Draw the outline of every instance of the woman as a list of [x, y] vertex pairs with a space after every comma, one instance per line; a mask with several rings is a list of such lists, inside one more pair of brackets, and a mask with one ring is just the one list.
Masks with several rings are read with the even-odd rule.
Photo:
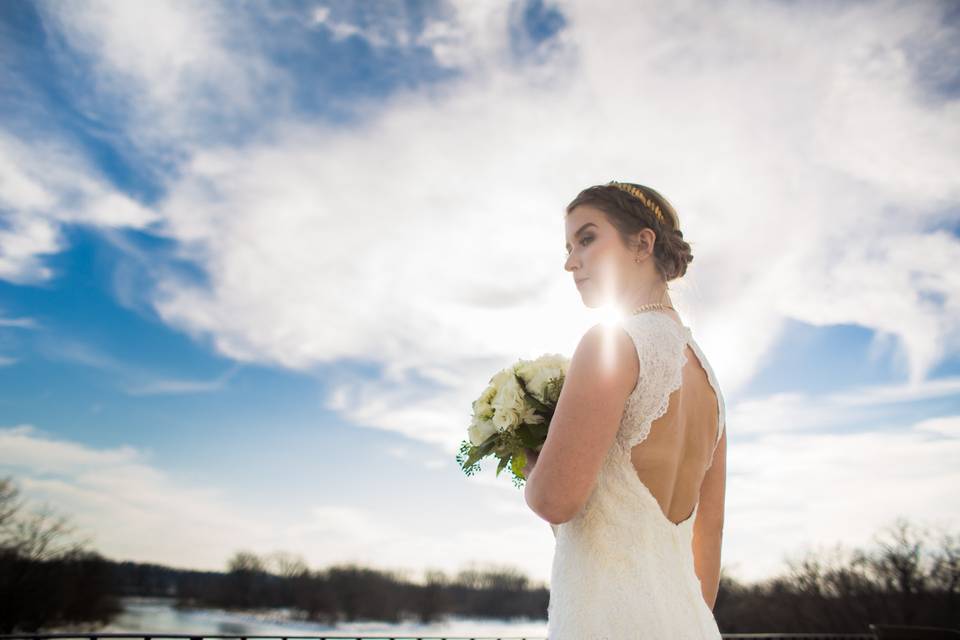
[[529, 451], [524, 498], [531, 509], [552, 525], [556, 538], [548, 613], [548, 640], [599, 640], [721, 638], [712, 610], [717, 596], [724, 511], [726, 448], [724, 403], [713, 369], [671, 303], [667, 282], [683, 275], [693, 258], [672, 205], [655, 190], [638, 184], [613, 182], [584, 189], [566, 209], [567, 263], [586, 306], [613, 305], [624, 317], [618, 324], [598, 324], [586, 332], [574, 352], [545, 443], [539, 452]]

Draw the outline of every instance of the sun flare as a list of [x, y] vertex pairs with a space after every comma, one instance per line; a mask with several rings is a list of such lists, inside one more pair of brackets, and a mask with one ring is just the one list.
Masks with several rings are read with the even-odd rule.
[[608, 304], [599, 307], [597, 312], [601, 323], [608, 327], [616, 326], [622, 323], [626, 316], [618, 307], [612, 304]]

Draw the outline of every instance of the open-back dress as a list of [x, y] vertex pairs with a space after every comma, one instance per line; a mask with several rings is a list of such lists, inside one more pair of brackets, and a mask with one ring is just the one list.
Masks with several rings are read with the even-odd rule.
[[[694, 567], [692, 539], [699, 498], [689, 517], [678, 523], [670, 521], [647, 486], [642, 482], [631, 460], [633, 447], [642, 446], [650, 433], [652, 423], [667, 412], [671, 395], [684, 384], [682, 373], [687, 361], [687, 344], [699, 362], [716, 397], [716, 424], [688, 424], [688, 428], [716, 429], [714, 454], [725, 426], [725, 405], [714, 372], [688, 328], [660, 310], [629, 315], [622, 323], [637, 349], [640, 367], [637, 385], [628, 397], [617, 436], [606, 457], [593, 491], [582, 509], [573, 519], [552, 527], [556, 537], [548, 609], [548, 640], [650, 640], [721, 639], [717, 623], [705, 600]], [[714, 462], [712, 453], [706, 468]]]

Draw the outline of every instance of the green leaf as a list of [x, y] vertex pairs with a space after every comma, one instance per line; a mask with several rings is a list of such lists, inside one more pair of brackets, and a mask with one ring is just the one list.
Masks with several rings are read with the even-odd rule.
[[462, 466], [465, 468], [468, 467], [487, 455], [491, 452], [497, 443], [499, 434], [495, 433], [490, 436], [480, 445], [471, 449], [465, 462]]
[[531, 446], [530, 442], [533, 437], [531, 429], [531, 425], [525, 424], [520, 424], [516, 430], [516, 434], [524, 446]]
[[511, 469], [515, 475], [525, 479], [522, 471], [527, 463], [527, 456], [523, 451], [513, 456], [511, 464]]
[[508, 456], [500, 459], [496, 472], [496, 476], [498, 477], [502, 469], [506, 467], [511, 458]]
[[[530, 425], [530, 432], [535, 439], [538, 445], [543, 443], [546, 439], [549, 427], [548, 423], [541, 423], [543, 424]], [[537, 448], [535, 446], [530, 448]]]
[[550, 410], [550, 407], [542, 402], [531, 392], [527, 388], [523, 378], [515, 373], [514, 375], [518, 384], [523, 391], [526, 399], [528, 399], [535, 410], [543, 412]]

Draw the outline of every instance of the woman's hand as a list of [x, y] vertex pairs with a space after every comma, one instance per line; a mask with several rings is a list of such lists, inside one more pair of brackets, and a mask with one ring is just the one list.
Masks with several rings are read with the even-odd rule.
[[530, 476], [535, 466], [539, 456], [539, 452], [524, 446], [524, 452], [527, 458], [526, 465], [521, 469], [525, 479], [529, 479]]

